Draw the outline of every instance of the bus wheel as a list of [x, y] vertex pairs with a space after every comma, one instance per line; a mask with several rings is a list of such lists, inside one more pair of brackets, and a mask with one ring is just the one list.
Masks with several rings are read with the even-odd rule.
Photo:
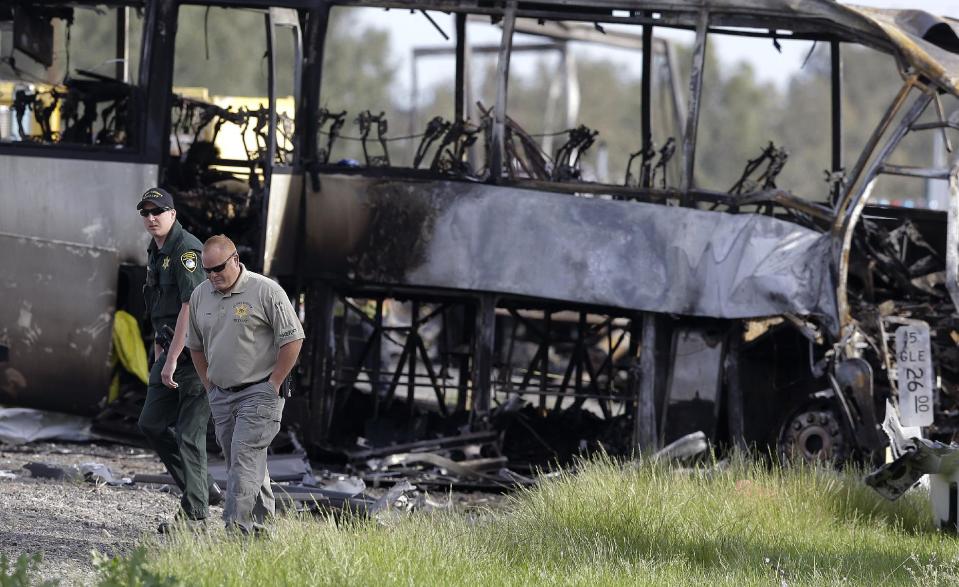
[[847, 445], [838, 416], [832, 410], [823, 408], [799, 412], [786, 422], [781, 435], [780, 448], [781, 455], [787, 460], [801, 459], [807, 462], [842, 462], [848, 455]]

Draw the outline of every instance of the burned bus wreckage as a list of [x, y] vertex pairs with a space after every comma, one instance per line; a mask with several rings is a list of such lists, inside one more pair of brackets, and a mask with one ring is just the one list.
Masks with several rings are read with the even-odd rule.
[[[949, 441], [959, 429], [959, 167], [894, 164], [897, 148], [908, 134], [951, 147], [959, 122], [948, 114], [959, 94], [959, 22], [918, 11], [865, 9], [822, 0], [707, 0], [575, 2], [395, 1], [53, 1], [8, 3], [0, 11], [0, 104], [5, 104], [0, 151], [0, 388], [1, 402], [83, 414], [101, 411], [114, 368], [110, 358], [114, 309], [136, 313], [147, 239], [130, 213], [140, 192], [156, 183], [175, 193], [181, 222], [201, 238], [223, 232], [237, 240], [245, 264], [276, 278], [297, 302], [308, 336], [284, 419], [300, 431], [310, 452], [362, 462], [399, 452], [434, 450], [461, 458], [508, 456], [512, 463], [544, 464], [600, 448], [617, 455], [656, 449], [699, 430], [718, 448], [755, 446], [813, 459], [868, 459], [886, 443], [879, 429], [887, 399], [924, 417], [928, 435]], [[790, 148], [771, 145], [751, 161], [727, 161], [742, 174], [732, 189], [705, 189], [696, 180], [697, 135], [711, 39], [730, 35], [815, 42], [831, 51], [831, 157], [821, 193], [799, 195], [777, 181]], [[604, 130], [582, 126], [567, 94], [565, 117], [555, 101], [545, 105], [552, 126], [538, 134], [510, 110], [511, 59], [525, 52], [559, 52], [563, 64], [573, 42], [631, 49], [642, 70], [635, 139], [621, 182], [599, 173], [586, 155], [599, 150]], [[429, 20], [449, 46], [417, 48], [413, 57], [453, 60], [448, 110], [435, 117], [415, 98], [401, 115], [386, 104], [362, 108], [327, 96], [335, 63], [325, 58], [346, 9]], [[263, 86], [232, 100], [177, 79], [184, 61], [205, 62], [180, 40], [188, 26], [218, 19], [256, 19], [262, 48], [250, 39], [250, 53], [266, 74]], [[894, 59], [902, 85], [854, 161], [843, 161], [842, 48], [859, 45]], [[917, 192], [929, 181], [948, 181], [946, 211], [897, 208], [870, 202], [876, 182], [891, 175], [914, 178]], [[897, 377], [896, 332], [908, 325], [928, 334], [935, 374]], [[109, 55], [92, 65], [70, 60], [71, 29], [92, 18], [109, 24]], [[689, 63], [681, 62], [666, 29], [691, 35]], [[570, 92], [574, 82], [559, 75], [551, 94]], [[476, 89], [484, 58], [488, 95]]]

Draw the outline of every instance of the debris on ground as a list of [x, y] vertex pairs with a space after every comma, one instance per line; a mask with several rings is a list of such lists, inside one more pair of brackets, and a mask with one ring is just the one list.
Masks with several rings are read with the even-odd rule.
[[[109, 556], [124, 555], [132, 551], [145, 535], [154, 535], [158, 523], [172, 517], [179, 505], [178, 497], [155, 486], [135, 485], [110, 486], [95, 482], [97, 477], [91, 473], [90, 482], [85, 482], [81, 469], [82, 464], [94, 462], [111, 471], [115, 478], [131, 477], [134, 471], [160, 472], [164, 467], [157, 457], [148, 451], [118, 445], [41, 443], [13, 446], [0, 446], [0, 474], [0, 528], [3, 528], [0, 553], [13, 560], [22, 554], [40, 553], [43, 558], [40, 573], [42, 580], [59, 580], [61, 585], [90, 585], [95, 583], [95, 571], [91, 556], [93, 551]], [[59, 479], [34, 475], [34, 471], [50, 472], [59, 471], [65, 475]]]
[[921, 428], [902, 427], [895, 407], [887, 401], [886, 416], [883, 427], [889, 438], [894, 459], [866, 475], [864, 482], [888, 500], [895, 500], [920, 483], [922, 478], [928, 474], [930, 499], [935, 523], [943, 530], [959, 533], [959, 446], [922, 438]]
[[0, 442], [8, 444], [16, 445], [45, 440], [53, 440], [83, 442], [91, 440], [91, 422], [89, 418], [73, 415], [27, 408], [0, 408]]

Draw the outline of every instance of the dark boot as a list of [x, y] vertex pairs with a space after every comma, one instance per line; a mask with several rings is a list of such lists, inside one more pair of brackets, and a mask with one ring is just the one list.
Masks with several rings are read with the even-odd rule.
[[216, 482], [211, 477], [209, 480], [209, 490], [208, 505], [213, 506], [221, 504], [223, 502], [224, 498], [223, 492]]

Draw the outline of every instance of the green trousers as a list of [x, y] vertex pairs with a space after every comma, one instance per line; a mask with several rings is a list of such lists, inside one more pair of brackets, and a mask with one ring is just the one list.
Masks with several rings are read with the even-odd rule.
[[173, 378], [178, 385], [178, 389], [171, 389], [163, 385], [160, 375], [167, 355], [161, 354], [151, 368], [147, 396], [138, 422], [139, 428], [158, 455], [182, 492], [181, 505], [185, 516], [190, 519], [202, 519], [207, 517], [209, 489], [214, 480], [208, 476], [206, 443], [208, 422], [210, 417], [210, 407], [207, 395], [192, 363], [187, 357], [180, 357]]

